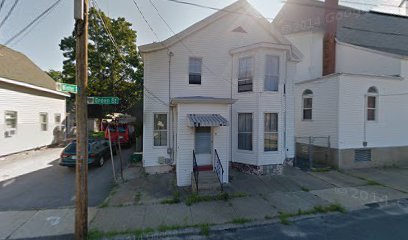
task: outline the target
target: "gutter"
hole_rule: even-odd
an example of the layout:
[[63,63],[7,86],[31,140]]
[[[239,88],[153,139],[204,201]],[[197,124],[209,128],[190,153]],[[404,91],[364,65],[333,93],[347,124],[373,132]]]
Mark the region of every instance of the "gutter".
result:
[[49,93],[61,96],[68,97],[72,97],[68,94],[46,88],[37,86],[30,84],[21,82],[0,77],[0,82],[3,82],[19,86],[40,91]]

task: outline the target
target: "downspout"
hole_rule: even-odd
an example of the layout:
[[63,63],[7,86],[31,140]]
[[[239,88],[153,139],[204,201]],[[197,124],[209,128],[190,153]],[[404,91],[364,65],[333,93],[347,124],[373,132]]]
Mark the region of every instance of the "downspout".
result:
[[169,121],[170,131],[169,138],[170,146],[170,150],[169,154],[171,159],[173,162],[174,164],[174,129],[173,122],[174,124],[173,117],[173,108],[171,105],[171,61],[174,54],[169,49],[168,54],[169,58],[168,67],[168,79],[169,79],[168,83],[168,87],[169,95],[168,93],[169,99],[168,98],[169,108]]
[[[233,153],[232,155],[233,149],[233,115],[232,117],[233,111],[233,104],[231,104],[230,107],[230,158],[231,164],[233,161]],[[234,60],[233,55],[231,55],[232,59],[231,64],[231,73],[230,92],[230,98],[232,102],[233,95],[233,91],[234,73]],[[229,173],[229,167],[228,169],[228,175]]]

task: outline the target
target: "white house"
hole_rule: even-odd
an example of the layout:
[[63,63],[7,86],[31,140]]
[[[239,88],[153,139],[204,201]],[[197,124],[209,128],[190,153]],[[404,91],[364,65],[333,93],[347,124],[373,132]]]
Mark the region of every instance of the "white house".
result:
[[0,156],[53,144],[61,139],[62,128],[65,117],[65,103],[67,95],[56,91],[56,86],[55,81],[39,68],[29,59],[21,53],[0,45]]
[[[298,64],[295,88],[296,104],[296,136],[301,137],[311,137],[330,136],[330,164],[342,169],[404,164],[408,164],[408,129],[406,124],[408,120],[408,61],[408,17],[376,12],[367,12],[337,5],[337,0],[326,0],[326,3],[312,0],[288,0],[274,21],[274,26],[279,28],[284,34],[304,55],[303,62]],[[298,144],[299,152],[306,147],[302,144]],[[321,143],[315,143],[316,148],[322,147]]]
[[295,76],[296,66],[301,57],[300,52],[295,48],[276,30],[270,27],[270,23],[263,17],[246,1],[240,0],[164,41],[139,47],[144,61],[144,129],[143,164],[148,172],[158,172],[167,171],[173,167],[177,170],[177,186],[190,186],[192,177],[194,153],[199,170],[220,170],[220,162],[223,168],[222,182],[228,183],[228,171],[230,162],[238,166],[266,173],[279,172],[285,159],[294,159],[294,123],[293,80]]

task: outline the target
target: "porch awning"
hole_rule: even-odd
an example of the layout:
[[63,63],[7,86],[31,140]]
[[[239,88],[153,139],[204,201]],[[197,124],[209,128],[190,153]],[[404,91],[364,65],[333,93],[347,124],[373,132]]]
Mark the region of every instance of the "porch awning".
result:
[[193,127],[211,127],[222,126],[226,126],[228,125],[228,121],[223,117],[219,114],[188,114],[189,123],[188,126]]

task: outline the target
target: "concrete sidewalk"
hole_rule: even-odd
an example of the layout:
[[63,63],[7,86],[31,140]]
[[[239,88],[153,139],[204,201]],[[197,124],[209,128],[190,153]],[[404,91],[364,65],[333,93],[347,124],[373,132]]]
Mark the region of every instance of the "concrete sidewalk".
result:
[[[114,233],[131,233],[147,231],[162,231],[197,226],[231,223],[237,225],[254,221],[260,221],[277,217],[281,214],[294,214],[312,210],[317,206],[323,207],[338,204],[350,211],[360,209],[368,208],[368,204],[380,202],[386,203],[395,200],[408,198],[408,194],[391,187],[384,186],[380,184],[373,184],[371,177],[367,172],[371,172],[376,176],[376,172],[372,170],[366,171],[364,177],[356,177],[335,171],[322,173],[308,173],[293,169],[286,170],[284,176],[253,176],[231,171],[232,180],[226,190],[232,196],[237,193],[242,193],[238,196],[225,200],[201,202],[187,206],[184,197],[189,196],[187,192],[181,192],[180,203],[170,204],[161,204],[162,199],[171,198],[173,193],[172,175],[153,176],[146,175],[137,167],[128,169],[125,175],[129,180],[115,189],[104,205],[99,208],[90,208],[89,213],[90,230],[101,234]],[[0,212],[0,239],[22,239],[38,237],[57,236],[73,234],[74,230],[74,209],[56,209],[50,210],[11,212]],[[408,169],[390,169],[390,178],[408,173]],[[382,169],[384,180],[387,173],[387,169]]]

